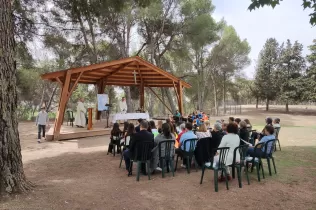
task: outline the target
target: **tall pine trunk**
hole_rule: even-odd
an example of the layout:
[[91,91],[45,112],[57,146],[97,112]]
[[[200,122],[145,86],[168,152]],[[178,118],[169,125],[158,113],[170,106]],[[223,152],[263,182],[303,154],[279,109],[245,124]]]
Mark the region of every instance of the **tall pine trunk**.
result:
[[259,99],[259,97],[256,97],[256,109],[258,109]]
[[266,102],[266,111],[269,111],[269,99],[267,97]]
[[24,192],[29,189],[30,185],[26,180],[23,169],[20,141],[18,132],[17,109],[16,71],[16,67],[14,59],[15,55],[15,47],[12,9],[11,4],[11,0],[0,0],[1,9],[0,10],[0,108],[0,165],[0,194],[19,192]]
[[287,100],[286,103],[286,112],[289,112],[289,105]]

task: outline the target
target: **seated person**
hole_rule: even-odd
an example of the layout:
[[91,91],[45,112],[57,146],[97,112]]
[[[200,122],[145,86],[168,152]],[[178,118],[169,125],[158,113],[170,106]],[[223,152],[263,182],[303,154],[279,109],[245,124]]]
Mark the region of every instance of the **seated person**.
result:
[[[226,163],[226,167],[225,168],[228,175],[228,180],[231,180],[232,178],[230,175],[229,164],[230,166],[233,162],[234,152],[235,148],[239,146],[240,144],[240,139],[238,135],[238,125],[235,123],[229,123],[227,126],[227,130],[228,134],[223,137],[219,146],[217,147],[219,148],[224,147],[228,147],[230,148],[228,152]],[[216,164],[218,164],[219,159],[219,155],[215,156],[214,157],[214,161],[213,165]],[[237,151],[236,156],[236,162],[239,162],[240,160],[240,155]],[[221,176],[219,177],[219,181],[225,181],[225,177]]]
[[273,127],[276,128],[280,128],[281,127],[280,124],[280,119],[279,118],[275,118],[273,122]]
[[239,123],[241,122],[241,119],[239,118],[235,118],[235,122],[239,127]]
[[203,113],[201,112],[198,113],[198,118],[201,119],[203,118]]
[[204,121],[204,122],[209,120],[208,116],[204,113],[203,114],[202,120]]
[[231,123],[235,122],[235,118],[233,117],[229,117],[229,123]]
[[140,124],[143,119],[141,118],[137,120],[139,124],[137,124],[139,125],[135,127],[135,130],[137,133],[140,132]]
[[[126,170],[129,171],[130,163],[132,158],[133,159],[135,156],[136,148],[139,147],[138,145],[144,142],[152,141],[154,145],[154,135],[151,133],[147,131],[147,130],[149,126],[147,121],[146,120],[142,120],[140,123],[140,132],[136,133],[131,137],[129,149],[125,150],[123,154],[125,162]],[[146,174],[146,171],[145,164],[142,164],[142,170],[143,174]],[[138,159],[142,157],[143,153],[142,155],[141,152],[138,152],[137,156]],[[150,153],[152,149],[152,148],[148,148],[149,150]]]
[[247,128],[247,123],[245,121],[241,121],[240,124],[239,136],[241,140],[240,143],[240,145],[244,145],[246,141],[247,143],[249,140],[249,132]]
[[185,131],[186,133],[185,124],[181,124],[180,126],[180,130],[181,130],[177,138],[176,139],[179,144],[180,140],[180,139],[184,132],[185,134]]
[[252,130],[252,126],[249,120],[250,119],[245,119],[244,121],[246,122],[248,131],[251,132]]
[[227,133],[227,125],[229,124],[225,123],[222,123],[222,131],[223,135],[226,135]]
[[154,121],[150,121],[149,124],[149,125],[151,129],[151,133],[155,134],[154,135],[155,138],[158,134],[159,134],[158,129],[157,129]]
[[[270,140],[276,139],[275,138],[274,134],[273,136],[274,130],[273,126],[269,125],[266,125],[264,130],[265,136],[258,142],[256,144],[260,143],[264,143]],[[249,146],[247,154],[251,156],[258,157],[265,157],[265,147],[259,148],[255,151],[254,148],[254,146],[250,147]],[[267,147],[267,153],[271,153],[270,152],[272,148],[273,144],[271,141],[270,143]]]
[[178,117],[179,119],[181,116],[181,115],[177,109],[176,112],[174,116]]
[[198,117],[195,122],[195,123],[198,128],[201,124],[202,126],[202,122]]
[[210,153],[214,149],[218,148],[218,146],[219,146],[224,135],[222,131],[222,124],[218,123],[215,123],[214,126],[212,133],[211,131],[212,141],[210,145],[210,151],[209,149]]
[[[118,123],[114,123],[113,127],[111,131],[110,140],[111,140],[108,147],[108,153],[106,154],[112,153],[113,151],[113,144],[119,145],[120,143],[121,137],[123,133],[120,129]],[[118,145],[117,149],[117,153],[121,153],[120,148]]]
[[[135,130],[134,124],[133,123],[129,123],[127,131],[124,136],[124,138],[126,138],[122,140],[121,141],[121,145],[125,145],[124,144],[125,139],[126,139],[126,146],[129,147],[129,143],[132,136],[133,135],[136,133]],[[129,137],[129,141],[128,141],[127,137]]]
[[[175,140],[175,136],[171,133],[170,125],[168,123],[164,123],[162,126],[162,133],[155,137],[154,141],[156,146],[153,153],[152,167],[151,165],[152,171],[156,169],[160,171],[162,167],[160,164],[158,168],[159,160],[159,147],[158,149],[159,142],[167,140]],[[161,154],[163,158],[165,154],[165,144],[162,144],[161,147]],[[171,148],[170,155],[172,158],[174,154],[174,146],[173,146]]]
[[211,135],[209,131],[207,129],[205,124],[201,124],[199,127],[198,131],[196,133],[197,138],[199,139],[209,137],[211,137]]
[[[180,148],[176,149],[176,154],[183,157],[184,143],[185,140],[192,139],[197,139],[197,136],[192,132],[193,127],[191,123],[187,123],[186,122],[185,127],[186,132],[182,134],[181,139],[180,137],[179,147]],[[182,167],[186,168],[186,158],[183,158],[183,164],[181,164],[181,168]],[[190,146],[189,142],[186,142],[186,151],[189,152]]]

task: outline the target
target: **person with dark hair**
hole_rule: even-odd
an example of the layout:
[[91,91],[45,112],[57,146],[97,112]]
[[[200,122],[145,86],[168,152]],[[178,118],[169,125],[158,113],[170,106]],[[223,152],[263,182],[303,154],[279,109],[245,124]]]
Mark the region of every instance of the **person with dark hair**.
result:
[[225,123],[222,123],[222,131],[223,135],[226,135],[227,133],[227,125],[229,124]]
[[128,126],[127,130],[125,134],[125,138],[127,136],[131,136],[131,135],[136,133],[134,124],[133,123],[129,123]]
[[150,121],[149,124],[149,125],[151,129],[151,131],[154,135],[155,138],[158,134],[159,134],[158,129],[157,129],[154,121]]
[[231,123],[235,122],[235,118],[233,117],[229,117],[229,123]]
[[[275,140],[275,136],[273,135],[274,133],[274,129],[272,125],[266,125],[264,131],[265,136],[257,143],[255,144],[261,143],[265,143],[270,140]],[[254,146],[248,148],[248,155],[258,157],[264,157],[265,151],[265,147],[259,148],[256,150],[254,150]],[[268,154],[271,150],[273,145],[273,141],[272,143],[271,141],[267,147],[267,152]]]
[[125,135],[125,134],[127,131],[129,124],[126,120],[124,123],[123,132],[124,137]]
[[[240,139],[238,135],[238,126],[237,124],[233,122],[234,123],[229,123],[227,126],[227,130],[228,134],[224,136],[223,137],[219,146],[217,147],[219,148],[224,147],[228,147],[230,148],[228,152],[226,163],[226,171],[228,175],[228,180],[231,180],[230,171],[228,165],[231,165],[233,161],[234,153],[234,149],[240,145]],[[218,154],[217,156],[214,157],[214,164],[218,164],[219,158]],[[236,158],[236,162],[240,161],[240,155],[237,151]],[[219,181],[225,181],[225,177],[221,176],[219,177]]]
[[235,118],[235,122],[239,127],[239,123],[241,122],[241,119],[239,118]]
[[245,123],[246,121],[248,131],[251,132],[252,128],[252,126],[249,120],[250,119],[244,119]]
[[[159,171],[161,171],[162,166],[157,167],[159,162],[159,155],[158,146],[159,142],[167,140],[174,140],[176,139],[174,135],[171,131],[170,124],[166,123],[165,122],[162,126],[162,133],[159,134],[154,140],[156,146],[154,150],[153,157],[152,166],[152,170],[156,169]],[[165,150],[165,144],[162,144],[161,147],[161,154],[164,158]],[[170,156],[172,157],[174,154],[174,146],[171,147]]]
[[266,125],[272,125],[273,120],[271,120],[273,119],[269,117],[267,118],[266,119]]
[[249,132],[247,128],[247,123],[245,121],[241,121],[240,123],[239,136],[241,140],[240,143],[242,145],[247,144],[245,143],[249,141]]
[[[191,123],[186,123],[185,126],[186,132],[182,134],[181,139],[180,137],[179,147],[180,148],[176,149],[176,154],[179,154],[179,156],[183,157],[183,152],[182,152],[184,149],[184,141],[190,139],[197,139],[197,136],[192,132],[193,127]],[[183,158],[183,165],[182,163],[181,167],[186,168],[186,158]],[[188,142],[186,142],[186,151],[188,152],[190,148],[190,143]]]
[[[147,131],[147,130],[149,126],[147,121],[146,120],[142,120],[140,123],[140,132],[133,134],[130,141],[130,146],[128,150],[124,151],[123,155],[124,157],[126,168],[127,172],[129,169],[131,158],[135,157],[135,153],[138,147],[144,142],[152,141],[154,145],[154,135],[151,133]],[[145,164],[142,164],[142,170],[143,174],[146,174],[146,171]],[[139,151],[137,153],[138,158],[142,157],[143,154]],[[152,148],[148,148],[149,152],[151,152]]]
[[[113,143],[114,145],[115,141],[119,141],[121,137],[122,133],[122,132],[119,127],[119,124],[118,123],[114,123],[113,127],[111,131],[111,133],[110,140],[111,140],[108,147],[108,154],[114,152],[112,151],[113,149]],[[117,152],[120,153],[120,147],[118,147]]]
[[137,120],[139,124],[139,125],[135,127],[135,130],[137,133],[140,132],[140,123],[144,120],[141,118]]

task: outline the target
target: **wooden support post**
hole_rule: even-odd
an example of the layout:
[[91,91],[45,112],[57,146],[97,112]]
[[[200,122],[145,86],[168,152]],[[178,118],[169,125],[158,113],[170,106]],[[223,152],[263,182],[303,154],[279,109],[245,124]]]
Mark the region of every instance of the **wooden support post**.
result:
[[142,80],[141,79],[140,90],[140,109],[144,111],[144,84]]
[[178,103],[179,105],[179,99],[180,101],[179,97],[179,94],[175,84],[173,80],[173,82],[174,90],[176,94]]
[[87,130],[92,130],[92,114],[93,108],[88,108],[88,123]]
[[182,83],[180,79],[178,82],[177,90],[179,97],[178,104],[178,108],[181,115],[185,114],[182,112],[184,111],[183,108],[183,88],[181,83]]
[[160,101],[170,112],[171,114],[172,112],[172,111],[163,101],[154,91],[151,87],[148,87],[153,93]]
[[64,116],[66,105],[67,104],[69,91],[71,75],[72,74],[71,70],[68,70],[66,73],[65,80],[63,84],[63,87],[60,96],[60,98],[58,110],[56,117],[54,128],[54,134],[53,132],[54,138],[54,140],[58,140],[59,138],[60,131]]
[[[102,80],[99,81],[97,85],[97,88],[98,94],[103,94],[104,92],[106,82],[102,79]],[[101,111],[98,111],[98,104],[96,104],[96,113],[95,118],[96,120],[100,120],[101,116]]]

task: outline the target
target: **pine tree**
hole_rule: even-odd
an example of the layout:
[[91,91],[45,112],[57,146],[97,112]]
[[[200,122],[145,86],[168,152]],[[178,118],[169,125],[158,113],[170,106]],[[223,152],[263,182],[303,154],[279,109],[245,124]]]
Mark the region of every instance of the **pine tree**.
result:
[[266,111],[270,110],[269,109],[269,103],[270,101],[275,99],[279,90],[279,88],[275,80],[277,72],[277,68],[279,64],[278,62],[279,56],[279,45],[276,39],[272,38],[269,38],[266,42],[264,46],[259,55],[259,57],[256,72],[255,81],[255,85],[258,90],[260,94],[260,98],[265,99],[266,101]]

